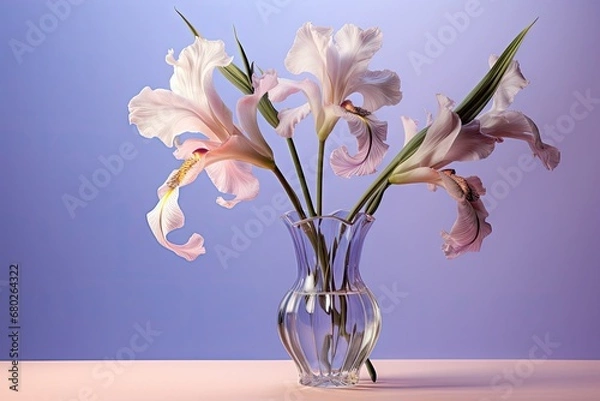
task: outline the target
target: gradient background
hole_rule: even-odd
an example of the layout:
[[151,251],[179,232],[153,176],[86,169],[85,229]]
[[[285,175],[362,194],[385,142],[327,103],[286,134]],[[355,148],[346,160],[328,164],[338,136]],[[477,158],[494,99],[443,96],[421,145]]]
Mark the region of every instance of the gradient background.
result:
[[[195,231],[205,234],[208,253],[191,264],[159,246],[146,225],[145,213],[156,205],[155,190],[178,163],[158,140],[146,141],[128,123],[127,102],[146,85],[167,88],[172,69],[163,60],[169,47],[178,54],[193,38],[172,7],[180,9],[208,38],[226,40],[228,52],[238,59],[231,31],[234,23],[249,55],[263,68],[272,68],[289,77],[282,64],[298,27],[306,21],[339,29],[346,22],[382,28],[385,45],[370,65],[372,69],[392,68],[401,76],[404,99],[397,107],[383,109],[377,116],[390,122],[388,161],[402,145],[401,114],[425,121],[425,110],[436,111],[435,93],[442,92],[459,102],[487,70],[488,55],[500,52],[523,27],[540,17],[517,56],[531,85],[519,95],[513,107],[529,114],[549,138],[548,126],[567,121],[577,92],[600,98],[599,3],[594,1],[480,1],[480,11],[444,50],[418,71],[409,61],[410,52],[425,53],[426,38],[449,24],[446,13],[463,12],[468,1],[392,1],[364,2],[301,0],[227,1],[82,1],[19,61],[9,46],[12,39],[25,42],[29,21],[36,25],[51,11],[44,0],[13,0],[0,3],[1,74],[2,228],[0,280],[0,334],[8,327],[8,265],[19,262],[21,270],[21,343],[23,359],[113,359],[128,344],[137,324],[162,332],[147,349],[134,356],[140,359],[256,359],[287,358],[275,331],[277,304],[296,276],[291,243],[281,221],[270,219],[242,251],[222,264],[214,247],[232,247],[233,233],[255,218],[255,208],[274,208],[272,197],[282,191],[273,176],[258,170],[262,190],[257,200],[226,211],[213,202],[218,195],[205,176],[182,191],[181,202],[188,224],[171,238],[179,242]],[[363,251],[362,274],[384,307],[383,330],[373,358],[527,358],[535,336],[561,343],[550,358],[600,359],[599,189],[597,185],[600,103],[554,141],[562,152],[562,162],[554,172],[545,171],[539,163],[509,183],[500,169],[517,169],[519,157],[531,153],[525,143],[507,141],[488,160],[455,166],[461,175],[478,174],[488,189],[487,203],[494,231],[480,252],[449,261],[442,256],[440,230],[450,228],[455,218],[455,204],[442,190],[432,194],[423,186],[390,189]],[[82,178],[91,179],[103,166],[99,158],[117,154],[121,146],[131,146],[135,153],[98,193],[71,215],[62,200],[65,193],[77,197]],[[326,211],[350,207],[372,178],[345,180],[326,170]],[[317,152],[309,122],[296,140],[305,161]],[[285,143],[265,126],[264,133],[276,151],[282,171],[290,171]],[[240,94],[216,73],[217,86],[231,108]],[[344,126],[334,132],[341,142],[353,144]],[[8,357],[6,334],[0,336],[0,359]]]

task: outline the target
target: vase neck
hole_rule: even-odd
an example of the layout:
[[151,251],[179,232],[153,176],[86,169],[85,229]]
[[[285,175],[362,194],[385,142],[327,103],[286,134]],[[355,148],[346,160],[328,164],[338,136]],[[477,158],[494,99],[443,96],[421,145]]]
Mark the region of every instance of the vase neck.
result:
[[328,216],[320,216],[302,220],[297,219],[297,213],[288,213],[282,217],[292,237],[298,268],[298,278],[294,288],[298,291],[312,293],[316,292],[359,291],[364,286],[359,271],[359,262],[365,237],[375,218],[365,214],[358,214],[352,222],[345,220],[348,212],[340,211]]

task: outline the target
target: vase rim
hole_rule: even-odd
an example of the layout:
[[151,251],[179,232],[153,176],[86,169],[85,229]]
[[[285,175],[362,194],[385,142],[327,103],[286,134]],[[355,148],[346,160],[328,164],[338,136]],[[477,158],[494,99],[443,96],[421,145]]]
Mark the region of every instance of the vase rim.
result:
[[348,215],[350,211],[342,209],[338,209],[332,213],[324,215],[318,216],[311,216],[298,220],[295,219],[299,217],[296,210],[291,210],[283,214],[281,218],[288,222],[292,227],[297,227],[310,221],[327,219],[336,220],[348,226],[352,226],[358,222],[363,219],[369,222],[375,221],[375,217],[364,212],[358,212],[355,217],[354,221],[352,222],[340,216],[341,215]]

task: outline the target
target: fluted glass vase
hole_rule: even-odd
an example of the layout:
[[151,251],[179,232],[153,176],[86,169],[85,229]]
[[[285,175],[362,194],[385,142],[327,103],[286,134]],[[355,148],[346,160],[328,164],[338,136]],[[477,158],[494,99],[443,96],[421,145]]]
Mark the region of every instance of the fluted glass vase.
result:
[[380,310],[375,298],[362,280],[359,270],[359,262],[365,237],[375,219],[371,215],[359,214],[351,223],[345,219],[349,212],[340,211],[328,216],[322,216],[299,220],[297,212],[290,212],[284,215],[283,220],[291,235],[295,251],[298,270],[297,279],[280,304],[278,315],[278,330],[282,343],[298,368],[300,383],[307,386],[322,387],[352,386],[358,383],[360,370],[373,349],[379,336],[381,320]]

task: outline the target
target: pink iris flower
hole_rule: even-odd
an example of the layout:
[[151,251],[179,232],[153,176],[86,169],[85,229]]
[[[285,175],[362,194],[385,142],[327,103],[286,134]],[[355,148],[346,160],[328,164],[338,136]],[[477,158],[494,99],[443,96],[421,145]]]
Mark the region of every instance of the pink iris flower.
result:
[[[292,137],[297,123],[312,113],[315,123],[315,129],[321,142],[327,138],[340,118],[347,120],[351,134],[357,138],[358,148],[356,155],[350,155],[348,150],[344,145],[331,153],[330,163],[335,173],[341,176],[348,177],[373,173],[381,162],[388,148],[385,142],[387,134],[387,123],[378,120],[372,113],[383,106],[397,104],[401,99],[400,80],[396,73],[388,70],[376,71],[367,70],[369,62],[382,45],[382,32],[376,28],[363,30],[354,25],[346,24],[334,36],[332,28],[317,27],[307,23],[298,30],[294,42],[285,59],[285,67],[293,74],[309,73],[318,79],[318,84],[309,78],[299,81],[279,79],[279,85],[269,92],[270,99],[275,102],[282,101],[292,94],[302,92],[306,97],[308,102],[298,107],[282,110],[279,114],[280,123],[276,130],[282,137]],[[354,106],[348,97],[355,93],[362,95],[363,101],[360,107]]]
[[[251,169],[253,165],[264,168],[274,168],[273,152],[264,139],[257,124],[257,107],[261,97],[277,84],[277,77],[274,72],[268,72],[260,78],[254,78],[255,93],[241,98],[237,104],[237,112],[240,127],[234,124],[231,111],[227,108],[213,87],[213,72],[215,68],[227,66],[232,60],[225,52],[223,42],[196,38],[193,44],[182,50],[177,60],[173,55],[173,49],[168,52],[165,61],[175,69],[169,83],[171,90],[145,88],[129,102],[129,121],[137,126],[141,135],[148,138],[158,138],[169,147],[176,146],[175,157],[183,161],[180,168],[172,171],[158,191],[158,204],[146,215],[149,225],[158,242],[178,255],[190,261],[205,252],[203,236],[193,233],[186,243],[181,245],[172,243],[167,239],[168,233],[184,226],[184,216],[178,202],[180,188],[193,182],[204,169],[216,188],[221,192],[234,195],[233,199],[217,198],[217,204],[230,209],[241,201],[253,199],[258,195],[259,184]],[[194,138],[179,142],[177,136],[186,132],[202,133],[206,138]]]
[[[454,102],[442,95],[438,95],[439,110],[437,117],[430,125],[423,141],[417,151],[395,168],[388,181],[393,184],[426,183],[433,189],[443,187],[453,199],[457,201],[458,216],[450,232],[441,232],[444,243],[442,248],[447,258],[453,258],[470,251],[479,251],[484,238],[491,233],[493,227],[485,220],[489,215],[479,197],[485,195],[485,190],[479,178],[475,176],[464,178],[456,174],[455,170],[443,168],[452,162],[478,160],[487,157],[494,149],[496,144],[506,138],[520,139],[527,142],[535,155],[539,158],[547,169],[551,170],[557,166],[560,160],[560,152],[554,147],[542,142],[539,131],[532,120],[520,112],[507,109],[513,101],[517,92],[528,84],[521,72],[517,61],[513,61],[502,79],[494,96],[491,110],[466,125],[462,124],[459,115],[453,111]],[[417,133],[416,123],[411,119],[402,117],[406,138],[405,144]],[[492,66],[497,59],[492,55],[489,62]]]

